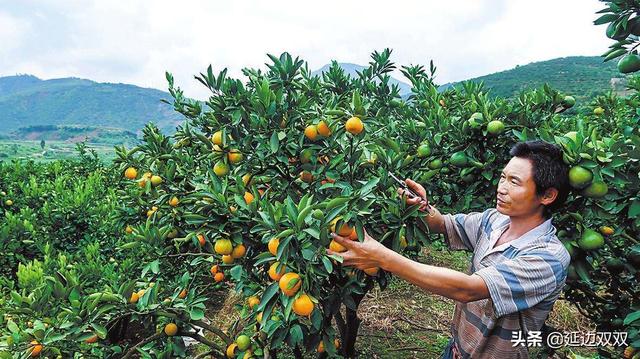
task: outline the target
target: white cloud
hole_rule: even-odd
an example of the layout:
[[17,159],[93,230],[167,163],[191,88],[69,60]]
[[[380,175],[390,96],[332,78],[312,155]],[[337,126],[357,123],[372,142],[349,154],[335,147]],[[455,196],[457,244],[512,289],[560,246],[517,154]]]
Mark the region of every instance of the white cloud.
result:
[[535,1],[522,0],[382,1],[341,1],[303,2],[290,0],[270,1],[218,1],[204,0],[179,2],[166,0],[156,1],[28,1],[5,4],[0,0],[0,76],[22,73],[30,73],[43,78],[73,76],[108,82],[120,82],[165,89],[164,70],[172,71],[179,85],[191,96],[202,98],[208,94],[192,77],[212,64],[216,72],[227,66],[232,76],[240,76],[242,67],[262,67],[268,60],[266,53],[278,54],[287,51],[308,61],[311,69],[316,69],[334,59],[343,62],[366,64],[372,51],[389,47],[394,49],[393,60],[399,65],[426,64],[433,59],[438,67],[437,80],[441,83],[465,79],[511,68],[516,65],[570,55],[596,55],[606,51],[609,42],[604,35],[604,28],[591,24],[602,4],[597,0]]

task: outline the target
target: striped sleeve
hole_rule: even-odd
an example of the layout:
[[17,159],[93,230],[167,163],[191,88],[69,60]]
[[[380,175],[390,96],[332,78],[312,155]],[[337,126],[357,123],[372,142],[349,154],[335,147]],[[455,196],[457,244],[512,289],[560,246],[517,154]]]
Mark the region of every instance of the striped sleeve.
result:
[[488,211],[483,212],[474,212],[467,214],[443,215],[446,230],[445,237],[446,242],[449,248],[453,250],[461,250],[474,251],[480,232],[480,228],[483,218],[485,218]]
[[493,266],[482,268],[474,273],[482,278],[487,285],[497,318],[533,307],[552,294],[559,286],[563,286],[566,279],[568,265],[570,260],[566,251],[550,251],[546,249],[540,249],[516,257]]

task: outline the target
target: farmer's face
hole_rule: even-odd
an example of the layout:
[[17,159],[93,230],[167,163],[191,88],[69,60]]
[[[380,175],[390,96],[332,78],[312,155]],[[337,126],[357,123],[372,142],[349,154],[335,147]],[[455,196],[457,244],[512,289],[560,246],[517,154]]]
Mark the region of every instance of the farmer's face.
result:
[[529,216],[534,215],[543,210],[542,199],[536,195],[536,187],[533,178],[533,167],[530,160],[516,157],[513,157],[503,169],[498,186],[496,209],[501,213],[513,217]]

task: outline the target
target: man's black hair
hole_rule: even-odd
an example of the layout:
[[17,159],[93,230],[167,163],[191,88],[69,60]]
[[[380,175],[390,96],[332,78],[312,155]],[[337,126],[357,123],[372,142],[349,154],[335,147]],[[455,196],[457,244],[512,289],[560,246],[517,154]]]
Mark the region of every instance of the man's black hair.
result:
[[516,143],[510,150],[510,155],[515,157],[527,159],[531,160],[533,171],[533,178],[536,188],[536,194],[541,197],[548,188],[556,188],[559,192],[555,200],[550,204],[546,206],[543,214],[546,218],[550,217],[551,213],[561,207],[567,199],[570,189],[569,179],[568,175],[569,169],[563,160],[563,152],[559,146],[540,140],[534,140]]

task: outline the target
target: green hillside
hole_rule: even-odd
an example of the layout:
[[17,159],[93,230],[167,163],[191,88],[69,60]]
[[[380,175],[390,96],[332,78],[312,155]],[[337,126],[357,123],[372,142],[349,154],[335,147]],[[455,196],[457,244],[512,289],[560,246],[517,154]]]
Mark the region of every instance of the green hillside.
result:
[[88,80],[73,78],[42,80],[30,75],[21,75],[0,78],[0,133],[8,133],[22,127],[45,125],[70,125],[119,128],[135,132],[140,131],[149,120],[155,122],[164,131],[173,132],[176,126],[181,122],[180,115],[174,112],[170,105],[164,104],[160,100],[170,98],[169,94],[155,89],[150,89],[124,84],[98,83]]
[[[604,63],[602,58],[597,56],[575,56],[555,59],[518,66],[512,69],[467,80],[475,82],[483,82],[487,88],[491,90],[492,95],[502,97],[511,97],[517,94],[522,90],[541,87],[544,83],[548,83],[551,87],[563,92],[574,95],[578,100],[587,100],[612,89],[618,92],[624,92],[624,75],[618,72],[614,61]],[[440,86],[443,90],[457,83]]]

